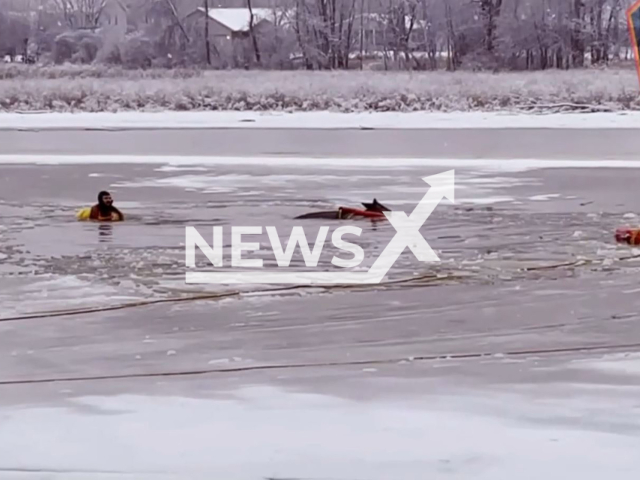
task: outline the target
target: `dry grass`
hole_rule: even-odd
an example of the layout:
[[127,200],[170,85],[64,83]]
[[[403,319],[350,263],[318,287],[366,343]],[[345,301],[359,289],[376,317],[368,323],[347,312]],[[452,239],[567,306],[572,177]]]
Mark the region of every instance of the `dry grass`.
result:
[[42,67],[10,66],[0,69],[0,108],[9,111],[29,110],[74,111],[163,110],[293,110],[398,111],[435,110],[445,111],[494,110],[523,108],[548,109],[567,103],[564,108],[575,109],[577,105],[589,105],[604,109],[640,109],[640,90],[634,69],[527,72],[517,73],[426,72],[422,73],[388,72],[225,71],[219,72],[204,72],[196,70],[164,70],[130,71],[105,67]]
[[69,64],[58,66],[30,66],[19,64],[0,64],[0,80],[18,79],[22,80],[35,79],[63,79],[86,78],[124,79],[137,80],[137,79],[190,78],[203,75],[204,71],[197,69],[162,69],[134,70],[105,65],[93,65],[89,66]]

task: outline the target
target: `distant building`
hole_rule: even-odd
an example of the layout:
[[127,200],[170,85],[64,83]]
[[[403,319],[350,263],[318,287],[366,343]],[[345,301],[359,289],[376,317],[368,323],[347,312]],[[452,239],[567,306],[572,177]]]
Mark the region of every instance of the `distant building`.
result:
[[128,8],[123,0],[108,0],[98,19],[98,27],[104,31],[108,31],[111,37],[120,40],[124,38],[127,33],[128,23]]
[[424,49],[425,37],[425,30],[429,28],[427,23],[423,20],[407,16],[401,17],[394,22],[393,17],[387,14],[375,13],[366,13],[357,16],[354,20],[354,25],[359,29],[362,25],[363,39],[363,45],[365,52],[379,52],[385,47],[390,47],[393,40],[408,34],[408,43],[411,50],[419,50]]
[[[278,32],[282,33],[287,24],[285,10],[281,9],[261,8],[253,8],[250,13],[249,8],[209,8],[207,13],[203,7],[198,7],[191,14],[187,15],[184,22],[190,30],[197,29],[199,36],[203,31],[203,26],[207,23],[213,59],[216,65],[223,67],[246,67],[256,60],[258,51],[262,53],[269,50],[269,46],[273,46],[274,38],[278,37]],[[250,28],[251,12],[253,16],[253,30],[257,42],[252,41]]]
[[[250,32],[250,28],[251,14],[248,8],[209,8],[207,18],[209,22],[209,33],[210,37],[227,39],[244,38],[248,36]],[[253,8],[251,12],[253,13],[253,25],[254,31],[258,32],[273,28],[278,22],[276,13],[273,9],[263,8]],[[199,17],[205,14],[205,9],[200,7],[188,17]]]

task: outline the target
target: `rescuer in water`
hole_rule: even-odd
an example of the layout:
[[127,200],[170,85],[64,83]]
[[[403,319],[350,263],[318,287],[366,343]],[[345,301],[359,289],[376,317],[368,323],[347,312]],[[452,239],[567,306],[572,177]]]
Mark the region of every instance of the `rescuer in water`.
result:
[[80,220],[91,220],[107,222],[122,221],[124,220],[124,216],[113,204],[113,199],[110,193],[106,191],[101,191],[98,196],[98,203],[94,206],[85,208],[78,212],[77,217]]

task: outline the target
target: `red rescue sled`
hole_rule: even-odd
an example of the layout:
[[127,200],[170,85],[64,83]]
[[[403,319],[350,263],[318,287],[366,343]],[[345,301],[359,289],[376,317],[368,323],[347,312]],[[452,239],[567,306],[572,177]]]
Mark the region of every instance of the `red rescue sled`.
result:
[[358,217],[373,218],[386,218],[383,212],[374,211],[370,210],[365,210],[347,207],[339,207],[338,212],[338,219],[346,219]]
[[615,237],[616,241],[620,243],[625,243],[636,246],[640,244],[640,229],[636,229],[627,227],[622,227],[617,229],[616,228]]

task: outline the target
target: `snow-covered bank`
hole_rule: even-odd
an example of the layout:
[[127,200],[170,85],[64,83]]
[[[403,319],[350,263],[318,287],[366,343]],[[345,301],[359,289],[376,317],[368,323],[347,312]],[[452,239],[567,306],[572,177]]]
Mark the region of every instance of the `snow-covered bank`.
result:
[[338,111],[342,112],[495,111],[512,110],[541,112],[564,111],[604,111],[639,110],[638,79],[634,68],[584,69],[492,73],[486,72],[443,72],[339,71],[314,72],[302,71],[253,71],[237,70],[197,72],[190,70],[125,71],[115,68],[88,66],[73,68],[63,67],[29,67],[12,72],[0,71],[0,110],[9,111],[104,112],[127,111],[225,111]]
[[311,166],[316,167],[331,167],[338,170],[361,169],[365,167],[370,169],[393,170],[404,167],[470,168],[478,171],[495,172],[521,172],[538,169],[603,168],[640,169],[640,160],[576,160],[554,159],[505,159],[463,158],[459,159],[401,158],[385,159],[387,158],[323,157],[255,156],[249,157],[187,156],[115,155],[0,155],[0,165],[22,164],[45,165],[115,165],[132,164],[165,165],[171,167],[192,167],[217,165],[240,166],[252,165],[257,166],[274,166],[307,168]]
[[0,113],[0,129],[7,130],[78,129],[186,129],[227,128],[299,129],[488,129],[536,128],[540,129],[561,128],[579,129],[640,128],[640,112],[594,113],[562,113],[538,115],[503,112],[391,112],[345,113],[323,111],[286,113],[282,112],[259,112],[212,111],[208,112],[142,112],[98,113]]
[[71,473],[88,480],[110,475],[130,475],[135,478],[255,480],[261,478],[306,478],[386,480],[397,477],[406,480],[438,479],[519,480],[555,479],[567,472],[582,480],[599,480],[607,476],[622,480],[635,480],[640,466],[638,435],[631,433],[638,425],[632,404],[638,389],[603,387],[597,392],[575,386],[562,401],[537,386],[536,400],[519,393],[492,392],[480,396],[412,396],[402,400],[374,400],[362,402],[322,395],[290,392],[273,387],[257,386],[225,393],[224,399],[202,399],[130,395],[113,397],[85,397],[67,402],[67,408],[1,408],[0,463],[4,478],[25,470],[37,471],[51,479],[70,478]]

